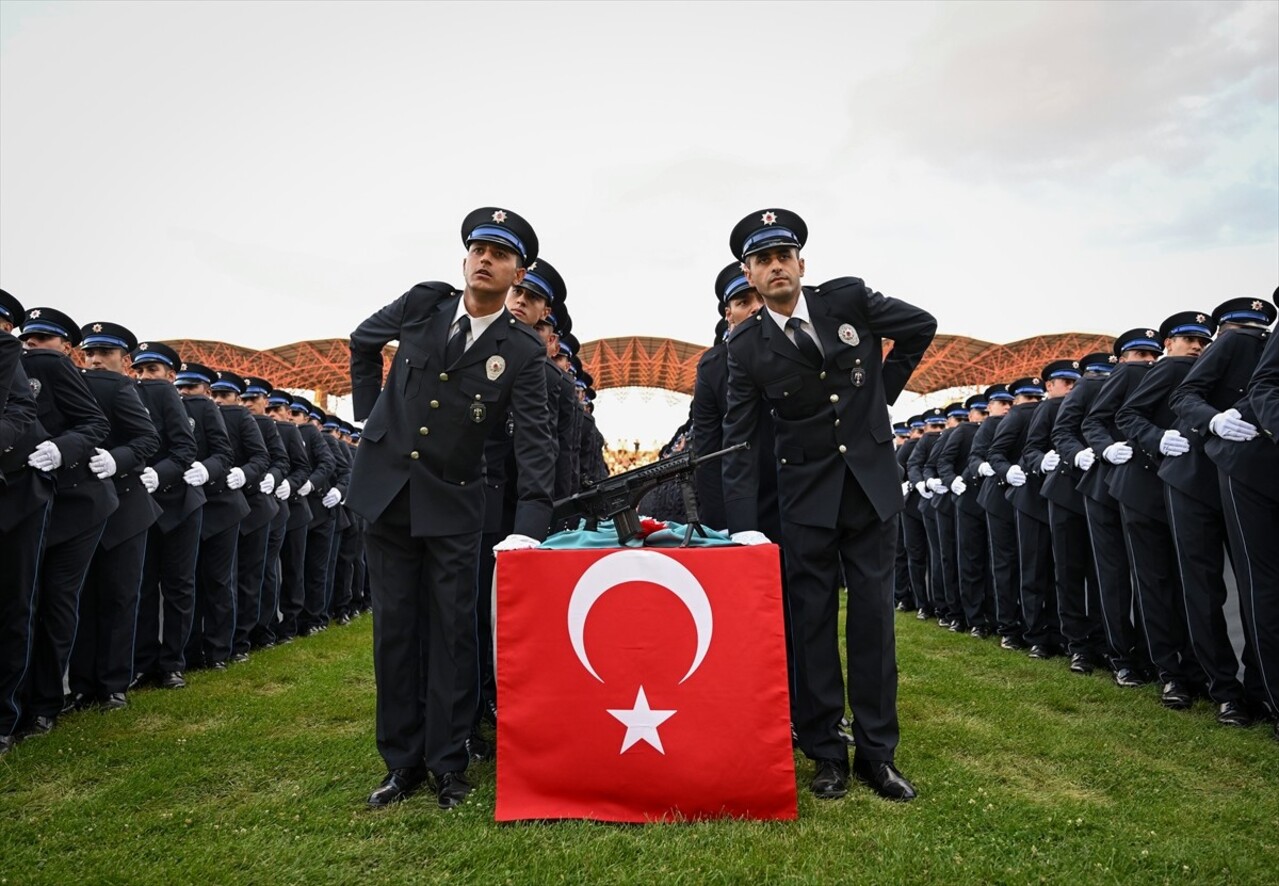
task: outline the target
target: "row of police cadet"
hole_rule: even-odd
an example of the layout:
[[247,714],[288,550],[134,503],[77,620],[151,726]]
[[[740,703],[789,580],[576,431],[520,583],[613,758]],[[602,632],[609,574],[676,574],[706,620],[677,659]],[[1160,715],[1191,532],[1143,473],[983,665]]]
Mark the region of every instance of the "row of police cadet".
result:
[[1033,660],[1065,655],[1074,674],[1106,670],[1118,686],[1132,688],[1155,682],[1162,705],[1181,711],[1206,698],[1221,724],[1238,728],[1266,722],[1279,731],[1279,472],[1279,420],[1276,415],[1275,305],[1263,299],[1248,297],[1227,300],[1211,312],[1191,310],[1174,313],[1158,327],[1130,329],[1115,338],[1111,351],[1047,361],[1041,374],[991,386],[965,400],[927,411],[895,426],[906,506],[901,526],[896,573],[896,607],[957,633],[998,638],[1003,649],[1026,650]]

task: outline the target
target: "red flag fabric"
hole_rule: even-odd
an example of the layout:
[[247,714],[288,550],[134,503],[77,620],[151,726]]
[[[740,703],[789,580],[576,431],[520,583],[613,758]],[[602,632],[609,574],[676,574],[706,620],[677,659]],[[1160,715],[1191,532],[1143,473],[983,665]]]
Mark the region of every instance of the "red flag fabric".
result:
[[497,567],[497,685],[499,698],[496,820],[570,818],[632,822],[724,817],[793,820],[797,813],[793,751],[791,747],[778,551],[775,545],[681,549],[528,550],[499,553]]

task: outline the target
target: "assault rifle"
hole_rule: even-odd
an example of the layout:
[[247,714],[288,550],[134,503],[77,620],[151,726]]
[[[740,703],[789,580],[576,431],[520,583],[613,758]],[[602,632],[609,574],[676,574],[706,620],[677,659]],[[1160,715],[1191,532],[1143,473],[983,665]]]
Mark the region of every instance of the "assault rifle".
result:
[[612,476],[554,503],[552,527],[576,517],[585,517],[587,530],[595,531],[600,520],[613,520],[620,543],[624,545],[642,532],[636,508],[645,494],[665,482],[675,481],[680,483],[685,511],[686,525],[682,546],[688,546],[694,531],[704,538],[707,534],[701,525],[693,475],[699,465],[718,459],[731,452],[750,448],[748,441],[705,455],[687,452]]

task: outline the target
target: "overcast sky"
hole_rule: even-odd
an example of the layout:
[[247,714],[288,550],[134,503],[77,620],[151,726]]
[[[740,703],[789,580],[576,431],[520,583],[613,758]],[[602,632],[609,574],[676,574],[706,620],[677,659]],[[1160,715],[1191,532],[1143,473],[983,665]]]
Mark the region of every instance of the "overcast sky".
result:
[[461,280],[460,219],[475,206],[500,205],[525,215],[539,233],[543,255],[563,273],[579,339],[643,333],[709,343],[714,322],[713,279],[729,260],[728,232],[742,215],[782,205],[808,220],[807,283],[849,274],[934,312],[943,331],[1005,342],[1048,331],[1116,332],[1241,295],[1269,297],[1279,279],[1279,3],[863,3],[42,3],[0,2],[0,284],[28,305],[56,305],[81,323],[116,319],[146,338],[217,338],[256,348],[348,333],[361,319],[421,279]]

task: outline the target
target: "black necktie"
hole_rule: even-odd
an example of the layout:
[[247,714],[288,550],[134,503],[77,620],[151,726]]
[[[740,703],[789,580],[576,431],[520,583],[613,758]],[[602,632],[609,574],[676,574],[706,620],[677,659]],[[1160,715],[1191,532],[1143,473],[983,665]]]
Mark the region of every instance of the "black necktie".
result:
[[813,340],[802,328],[802,319],[795,317],[790,317],[786,323],[786,327],[792,331],[795,345],[808,363],[814,368],[819,368],[823,361],[822,354]]
[[465,350],[466,341],[470,328],[470,317],[464,313],[456,322],[457,330],[447,342],[445,356],[445,366],[453,366],[461,357]]

